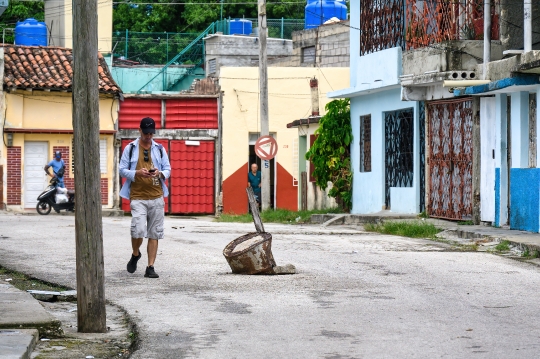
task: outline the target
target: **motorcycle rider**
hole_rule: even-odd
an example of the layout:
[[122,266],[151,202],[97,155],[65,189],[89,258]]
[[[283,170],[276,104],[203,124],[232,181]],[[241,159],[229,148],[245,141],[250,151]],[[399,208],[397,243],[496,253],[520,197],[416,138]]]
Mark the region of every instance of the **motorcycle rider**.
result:
[[[64,176],[65,164],[62,158],[62,155],[60,151],[55,151],[55,158],[48,163],[44,168],[47,175],[53,178],[57,177],[57,182],[56,187],[65,188],[63,176]],[[53,174],[50,173],[48,169],[52,167],[53,169]]]

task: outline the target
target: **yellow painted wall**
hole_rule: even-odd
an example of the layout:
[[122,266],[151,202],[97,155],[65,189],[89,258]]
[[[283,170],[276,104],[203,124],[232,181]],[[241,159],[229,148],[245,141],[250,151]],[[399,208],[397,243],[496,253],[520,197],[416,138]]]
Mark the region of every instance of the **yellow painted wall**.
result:
[[[5,128],[52,129],[72,130],[71,92],[67,93],[36,91],[32,92],[26,91],[19,91],[12,93],[5,94],[6,112],[6,117]],[[100,130],[114,130],[114,124],[118,118],[117,107],[117,101],[111,97],[101,96],[100,101]]]
[[[320,113],[324,114],[324,107],[331,99],[326,98],[326,93],[335,90],[349,87],[349,68],[315,68],[269,67],[268,71],[269,83],[269,106],[270,132],[275,133],[279,148],[276,159],[289,173],[293,175],[293,140],[298,137],[298,130],[294,128],[288,129],[285,125],[295,120],[311,115],[311,93],[308,80],[314,76],[318,79],[319,90]],[[258,79],[258,67],[221,67],[219,82],[224,93],[223,102],[223,180],[227,178],[248,161],[249,141],[249,133],[255,133],[260,132],[260,121],[258,95],[259,88]]]
[[[45,1],[45,21],[51,32],[49,42],[51,46],[57,46],[69,48],[73,48],[72,0],[59,0],[55,1]],[[104,54],[109,54],[112,50],[113,13],[113,0],[98,0],[98,51]]]
[[[0,116],[2,123],[4,119],[3,113],[6,113],[5,124],[6,128],[65,130],[72,130],[71,93],[54,93],[38,91],[30,92],[21,91],[13,93],[3,93],[2,98],[6,106],[5,111],[2,111]],[[21,170],[24,171],[24,143],[28,141],[48,142],[48,160],[52,160],[53,146],[70,146],[70,159],[63,158],[69,171],[69,177],[74,178],[71,167],[72,155],[72,144],[73,134],[45,134],[13,133],[13,146],[21,146]],[[118,115],[118,101],[108,96],[102,95],[100,99],[100,130],[110,131],[114,130]],[[101,178],[108,178],[108,207],[113,207],[113,186],[115,166],[114,157],[114,134],[101,134],[100,139],[107,139],[107,172],[101,174]],[[7,148],[2,142],[0,154],[1,155],[0,164],[4,164],[4,202],[7,202]],[[21,183],[22,199],[22,204],[12,209],[24,209],[24,175],[22,175]]]

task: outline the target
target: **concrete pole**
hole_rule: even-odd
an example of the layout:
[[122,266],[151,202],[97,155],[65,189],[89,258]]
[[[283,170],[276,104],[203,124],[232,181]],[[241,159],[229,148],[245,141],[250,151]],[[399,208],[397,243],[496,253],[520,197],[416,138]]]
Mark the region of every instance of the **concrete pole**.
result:
[[[258,11],[259,55],[259,77],[260,109],[261,131],[261,136],[265,136],[269,135],[269,124],[268,101],[268,79],[267,56],[267,30],[266,7],[266,0],[258,0]],[[261,171],[262,179],[261,200],[262,210],[270,209],[270,161],[262,160]]]
[[528,52],[532,50],[532,7],[531,0],[524,0],[524,52]]
[[[491,52],[491,9],[490,0],[484,0],[484,45],[483,68],[483,79],[486,80],[487,78],[488,63],[490,62]],[[528,0],[523,0],[526,1]]]

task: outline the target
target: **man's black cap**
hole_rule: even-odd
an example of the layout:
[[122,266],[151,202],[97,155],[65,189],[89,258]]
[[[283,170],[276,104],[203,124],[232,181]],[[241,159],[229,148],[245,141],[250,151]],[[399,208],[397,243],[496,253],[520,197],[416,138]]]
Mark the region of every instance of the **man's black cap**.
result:
[[155,122],[152,118],[148,117],[146,117],[141,120],[140,127],[143,133],[146,134],[151,133],[155,134]]

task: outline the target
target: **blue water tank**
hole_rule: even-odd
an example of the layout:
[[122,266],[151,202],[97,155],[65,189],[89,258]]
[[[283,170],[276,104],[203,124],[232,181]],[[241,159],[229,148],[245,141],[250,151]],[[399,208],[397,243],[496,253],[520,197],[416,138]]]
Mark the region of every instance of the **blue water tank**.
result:
[[305,29],[315,28],[323,24],[327,21],[334,17],[338,18],[340,20],[347,20],[347,8],[343,0],[308,0],[308,3],[305,8]]
[[17,22],[15,29],[15,45],[36,46],[47,46],[47,27],[44,22],[40,22],[33,18],[29,18],[21,22]]
[[234,20],[230,20],[229,25],[230,24],[229,28],[230,28],[229,34],[232,35],[238,34],[243,35],[250,35],[252,32],[252,21],[244,19],[232,19]]

